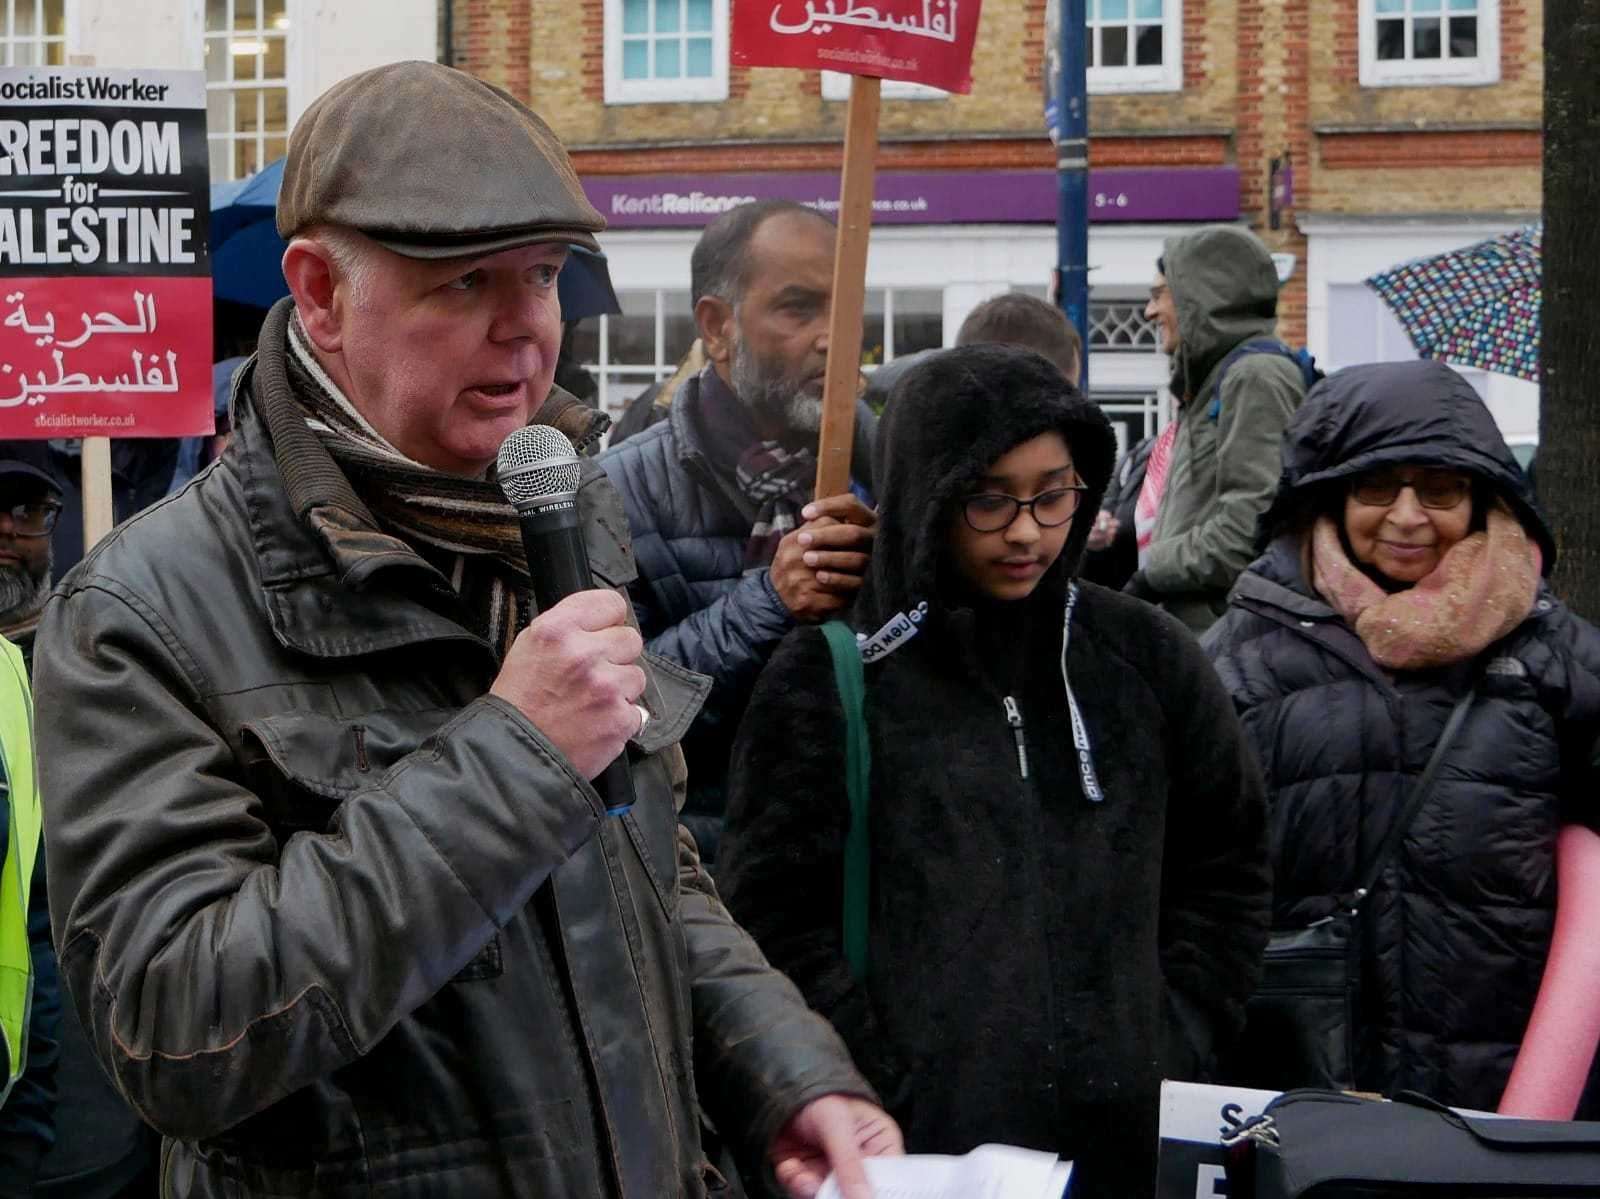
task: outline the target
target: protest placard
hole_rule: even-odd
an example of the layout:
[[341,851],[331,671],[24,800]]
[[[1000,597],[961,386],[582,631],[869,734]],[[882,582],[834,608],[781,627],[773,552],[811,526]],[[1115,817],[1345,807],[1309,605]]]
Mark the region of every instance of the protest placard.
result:
[[837,71],[926,84],[963,94],[971,90],[971,65],[980,9],[980,0],[880,0],[873,4],[853,3],[849,0],[759,0],[755,3],[736,3],[733,18],[733,61],[739,65],[778,66]]
[[209,174],[204,73],[51,67],[0,69],[0,438],[167,437],[210,434],[214,427],[211,379],[212,324],[208,250]]
[[1234,1087],[1163,1081],[1160,1095],[1159,1158],[1156,1199],[1226,1199],[1228,1193],[1222,1137],[1232,1124],[1262,1112],[1279,1092]]

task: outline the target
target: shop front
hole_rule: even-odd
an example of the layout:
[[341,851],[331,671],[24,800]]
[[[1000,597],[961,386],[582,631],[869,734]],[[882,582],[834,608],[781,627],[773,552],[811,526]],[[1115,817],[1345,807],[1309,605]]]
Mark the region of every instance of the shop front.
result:
[[[1017,290],[1047,297],[1056,260],[1057,177],[1048,170],[880,172],[868,266],[863,365],[867,371],[902,354],[951,344],[962,321],[977,304],[998,293]],[[703,225],[737,204],[768,198],[792,199],[831,214],[837,209],[838,179],[833,173],[753,172],[696,175],[587,175],[583,181],[590,199],[610,223],[601,239],[624,314],[583,323],[574,347],[599,380],[601,406],[616,415],[636,393],[670,374],[695,337],[689,294],[689,258]],[[1141,313],[1164,239],[1192,224],[1238,219],[1239,175],[1233,167],[1091,170],[1091,383],[1093,393],[1119,421],[1119,438],[1135,438],[1156,427],[1166,367],[1153,330]]]

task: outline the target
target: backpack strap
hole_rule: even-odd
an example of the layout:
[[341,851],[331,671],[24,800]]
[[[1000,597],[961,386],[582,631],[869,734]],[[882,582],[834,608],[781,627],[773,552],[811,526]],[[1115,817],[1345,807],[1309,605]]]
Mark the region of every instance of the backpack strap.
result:
[[868,902],[870,889],[869,814],[871,759],[864,708],[865,689],[863,664],[854,631],[842,620],[832,620],[820,625],[832,658],[835,679],[845,719],[846,757],[845,778],[850,811],[844,858],[844,885],[842,931],[845,956],[853,979],[859,983],[865,980],[868,960]]
[[1308,391],[1325,374],[1315,366],[1315,360],[1306,349],[1295,350],[1276,338],[1260,338],[1240,344],[1224,358],[1218,375],[1213,399],[1206,411],[1206,418],[1214,423],[1219,418],[1222,390],[1228,371],[1239,359],[1250,355],[1269,354],[1285,358],[1295,365]]

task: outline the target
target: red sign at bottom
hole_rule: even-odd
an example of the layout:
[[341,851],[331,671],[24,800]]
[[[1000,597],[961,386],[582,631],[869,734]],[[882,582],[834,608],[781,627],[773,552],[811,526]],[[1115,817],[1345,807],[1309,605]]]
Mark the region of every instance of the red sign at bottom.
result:
[[103,437],[187,437],[213,433],[211,280],[207,277],[82,277],[0,278],[0,439]]

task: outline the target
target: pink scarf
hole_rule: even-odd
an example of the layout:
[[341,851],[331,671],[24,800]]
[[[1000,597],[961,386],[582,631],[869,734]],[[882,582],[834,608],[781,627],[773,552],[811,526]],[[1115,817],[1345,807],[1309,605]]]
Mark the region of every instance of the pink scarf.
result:
[[1389,594],[1353,563],[1344,549],[1335,520],[1326,516],[1317,519],[1310,538],[1314,589],[1352,626],[1378,665],[1394,671],[1441,666],[1470,659],[1518,626],[1533,609],[1541,574],[1543,554],[1505,504],[1497,501],[1488,514],[1486,530],[1470,535],[1449,549],[1432,572],[1407,590]]

